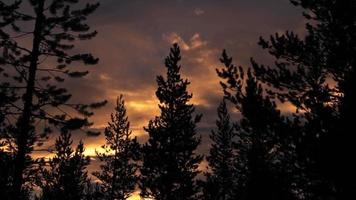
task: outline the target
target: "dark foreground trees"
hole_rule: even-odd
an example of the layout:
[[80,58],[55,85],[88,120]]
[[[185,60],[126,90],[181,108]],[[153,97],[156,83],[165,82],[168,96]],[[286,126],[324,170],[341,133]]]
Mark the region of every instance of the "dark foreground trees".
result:
[[11,124],[9,120],[9,114],[13,111],[10,111],[9,106],[14,99],[15,94],[11,94],[12,90],[9,90],[6,86],[9,84],[3,83],[0,87],[0,193],[6,198],[10,196],[11,182],[11,175],[13,172],[13,157],[8,148],[6,140],[11,138],[7,137],[9,131],[11,127]]
[[250,69],[246,73],[243,69],[232,64],[232,59],[224,51],[220,60],[224,64],[223,68],[216,71],[222,80],[221,84],[226,98],[232,102],[236,109],[243,115],[236,125],[237,133],[237,149],[236,160],[237,164],[235,181],[238,185],[234,189],[236,199],[246,199],[250,200],[257,199],[268,199],[272,200],[283,199],[292,199],[292,183],[289,179],[291,174],[288,174],[288,170],[293,170],[293,165],[290,154],[292,154],[290,146],[291,144],[288,136],[293,129],[287,124],[285,119],[281,116],[280,111],[276,109],[276,104],[263,94],[264,90],[253,75]]
[[80,141],[74,151],[71,146],[73,142],[71,138],[71,134],[68,132],[63,132],[56,141],[54,150],[55,154],[53,158],[49,159],[49,161],[44,160],[43,162],[48,163],[47,167],[41,169],[40,178],[38,184],[42,190],[39,199],[44,200],[58,200],[62,199],[71,200],[84,200],[86,196],[85,190],[89,185],[90,181],[87,174],[86,168],[90,162],[89,157],[84,155],[84,144]]
[[356,16],[354,11],[356,7],[356,2],[351,0],[339,1],[321,1],[293,0],[292,3],[305,9],[304,15],[308,21],[305,37],[301,37],[292,32],[271,36],[270,40],[261,39],[259,44],[275,58],[274,66],[265,66],[251,60],[258,79],[271,86],[271,95],[278,98],[282,101],[287,101],[291,103],[299,110],[303,111],[302,118],[304,123],[300,132],[294,139],[296,145],[298,158],[305,168],[304,172],[308,179],[305,190],[308,199],[325,199],[329,198],[344,199],[352,198],[354,194],[349,184],[354,174],[354,164],[353,159],[354,145],[352,145],[354,116],[356,110],[355,103],[356,98],[355,91],[356,74],[355,70],[356,36]]
[[[253,70],[247,73],[248,77],[244,80],[244,70],[238,68],[231,65],[231,59],[224,55],[222,60],[226,67],[224,71],[218,71],[219,76],[225,80],[222,84],[226,96],[236,107],[242,113],[243,117],[239,124],[239,133],[247,134],[244,138],[248,138],[249,149],[247,155],[247,168],[246,193],[242,192],[242,199],[346,199],[354,194],[349,184],[354,174],[352,158],[353,147],[351,143],[354,117],[350,114],[355,112],[355,94],[355,57],[355,27],[356,16],[353,11],[356,7],[356,3],[352,1],[315,1],[293,0],[292,3],[305,9],[304,15],[309,22],[306,26],[306,33],[303,38],[292,32],[288,32],[271,36],[270,40],[261,39],[259,44],[275,58],[274,66],[263,66],[252,60]],[[295,106],[296,110],[292,115],[286,118],[281,116],[275,106],[273,101],[287,102]],[[264,83],[263,88],[258,82]]]
[[142,150],[143,156],[143,165],[140,171],[141,173],[140,185],[142,197],[151,197],[158,200],[172,200],[176,199],[185,200],[195,199],[198,191],[195,178],[199,172],[197,168],[203,157],[196,155],[195,151],[200,142],[200,138],[197,134],[196,129],[196,124],[200,121],[201,115],[194,116],[194,106],[188,103],[193,96],[187,92],[188,81],[181,78],[180,71],[181,67],[178,63],[181,59],[180,50],[177,44],[174,44],[169,55],[164,62],[168,73],[165,79],[162,75],[157,77],[158,88],[156,92],[156,95],[160,102],[159,106],[161,114],[154,119],[150,121],[148,127],[145,128],[149,136],[148,142],[144,145]]
[[138,178],[137,174],[138,166],[137,162],[140,158],[140,146],[136,138],[132,138],[132,133],[130,129],[130,124],[126,112],[125,104],[122,94],[117,100],[115,111],[111,116],[111,122],[109,122],[108,126],[105,130],[105,134],[106,144],[102,146],[104,153],[97,153],[97,156],[102,163],[100,166],[101,171],[94,172],[93,174],[101,183],[100,188],[101,199],[114,200],[119,199],[124,200],[130,197],[132,193],[136,188],[138,182]]
[[[48,133],[54,128],[60,129],[64,126],[71,130],[90,125],[87,119],[92,113],[90,109],[102,106],[105,102],[88,105],[80,104],[70,101],[71,95],[66,89],[56,86],[67,78],[75,78],[85,76],[89,71],[78,71],[69,65],[75,62],[87,65],[97,64],[98,60],[89,53],[73,53],[75,41],[90,39],[96,35],[96,31],[92,31],[86,21],[88,16],[95,11],[99,4],[95,3],[81,4],[77,1],[56,0],[56,1],[39,0],[19,1],[0,1],[0,68],[2,95],[5,87],[11,94],[15,94],[14,99],[7,104],[8,108],[7,116],[10,121],[7,130],[1,133],[1,140],[7,148],[13,163],[8,185],[11,196],[3,198],[16,199],[25,199],[27,187],[32,180],[31,175],[35,162],[31,159],[30,155],[34,148],[46,141]],[[68,113],[74,111],[82,116],[71,117]]]

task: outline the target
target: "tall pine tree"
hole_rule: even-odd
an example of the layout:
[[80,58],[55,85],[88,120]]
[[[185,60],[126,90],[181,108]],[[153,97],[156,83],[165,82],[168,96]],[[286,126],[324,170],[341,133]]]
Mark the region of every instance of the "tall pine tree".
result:
[[239,180],[240,186],[238,190],[240,198],[250,200],[258,199],[283,200],[293,198],[292,191],[292,182],[287,175],[287,167],[293,166],[293,162],[288,155],[291,153],[292,147],[289,143],[289,138],[286,134],[293,129],[285,123],[285,119],[280,115],[280,111],[276,109],[276,104],[267,96],[264,95],[264,90],[253,75],[250,68],[247,72],[247,76],[245,79],[245,73],[243,69],[232,64],[232,60],[224,50],[221,60],[225,67],[217,71],[219,77],[223,79],[222,85],[226,98],[231,101],[242,115],[242,117],[237,125],[239,141],[239,157],[241,169],[239,176]]
[[165,64],[167,71],[167,77],[158,76],[157,81],[158,87],[156,95],[160,102],[159,106],[161,114],[151,121],[145,129],[149,136],[148,142],[143,147],[143,165],[141,169],[141,181],[140,185],[142,197],[148,197],[160,200],[189,200],[194,199],[197,194],[197,188],[195,178],[199,172],[197,168],[203,157],[196,155],[195,151],[201,140],[196,131],[196,124],[201,120],[201,115],[194,116],[194,106],[188,103],[193,96],[187,92],[187,88],[189,81],[181,78],[180,72],[181,66],[177,63],[181,60],[180,49],[176,43],[171,49],[170,54],[165,60]]
[[206,172],[206,183],[203,191],[204,195],[204,199],[213,200],[213,199],[220,200],[232,200],[237,199],[235,195],[239,185],[237,177],[238,173],[237,162],[238,158],[236,146],[237,146],[237,134],[235,128],[231,122],[227,107],[225,100],[220,104],[217,110],[218,112],[218,119],[216,122],[217,130],[211,132],[210,138],[212,142],[212,146],[209,154],[207,158],[209,165],[209,169],[211,172]]
[[136,173],[138,168],[137,162],[140,157],[140,146],[136,138],[132,138],[132,133],[130,129],[130,124],[126,115],[125,103],[122,94],[117,100],[114,114],[111,114],[111,121],[105,131],[106,144],[102,146],[106,153],[97,153],[97,156],[102,163],[100,166],[101,170],[93,173],[101,182],[100,189],[103,199],[112,200],[118,199],[123,200],[129,198],[135,189],[138,182],[138,177]]
[[[12,147],[11,152],[14,158],[13,172],[10,185],[12,194],[10,199],[21,200],[25,198],[22,194],[29,182],[34,162],[29,156],[34,148],[46,141],[48,135],[54,127],[59,129],[63,126],[70,126],[75,129],[91,125],[86,119],[93,114],[91,109],[102,106],[106,102],[101,102],[88,105],[71,101],[71,94],[64,88],[57,86],[68,78],[77,78],[85,76],[89,71],[79,71],[69,65],[76,63],[87,65],[94,65],[99,61],[89,53],[79,53],[74,48],[76,43],[80,40],[87,40],[93,38],[97,32],[92,30],[86,22],[88,16],[94,12],[99,4],[95,3],[80,4],[79,0],[57,0],[53,1],[47,0],[31,0],[27,1],[17,0],[15,1],[0,1],[0,65],[1,85],[13,90],[17,97],[10,104],[11,108],[8,114],[13,119],[11,123],[14,128],[7,136],[12,140],[7,140],[6,146]],[[79,113],[79,115],[71,115],[67,113]],[[34,124],[41,125],[35,127]],[[39,127],[44,127],[41,131]]]

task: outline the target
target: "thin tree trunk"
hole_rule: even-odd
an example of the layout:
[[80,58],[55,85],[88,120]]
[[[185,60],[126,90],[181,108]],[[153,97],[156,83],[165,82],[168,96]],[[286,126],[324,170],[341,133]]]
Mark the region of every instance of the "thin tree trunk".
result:
[[35,82],[37,67],[38,60],[40,53],[39,51],[42,38],[41,37],[43,25],[44,17],[43,13],[44,7],[44,0],[39,0],[37,9],[36,10],[36,15],[37,17],[35,23],[33,42],[32,47],[32,51],[30,63],[29,73],[28,74],[26,92],[24,96],[24,103],[23,112],[21,117],[18,122],[17,143],[18,151],[16,152],[15,159],[13,187],[13,198],[16,200],[21,200],[22,187],[24,182],[23,177],[24,170],[26,169],[25,162],[26,156],[29,152],[30,127],[31,117],[32,115],[33,97]]

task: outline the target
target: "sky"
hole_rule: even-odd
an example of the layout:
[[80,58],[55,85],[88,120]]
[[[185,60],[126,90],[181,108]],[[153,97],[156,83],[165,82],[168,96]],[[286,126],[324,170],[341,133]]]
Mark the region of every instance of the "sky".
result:
[[[203,138],[208,135],[216,120],[216,108],[223,97],[215,69],[221,67],[218,59],[224,48],[234,59],[234,63],[245,68],[250,67],[249,61],[251,57],[262,63],[271,63],[271,58],[257,44],[260,35],[267,38],[272,34],[282,33],[288,29],[302,34],[305,23],[301,15],[301,11],[286,0],[121,0],[100,0],[101,6],[89,19],[90,25],[99,32],[98,36],[90,41],[81,43],[78,47],[78,51],[89,51],[100,58],[99,65],[89,68],[90,74],[82,80],[73,79],[65,83],[67,88],[72,92],[74,101],[91,102],[105,99],[109,102],[107,106],[97,111],[93,118],[94,128],[101,129],[105,127],[113,110],[118,95],[123,94],[126,101],[126,105],[133,132],[143,143],[147,136],[143,129],[153,117],[159,113],[158,102],[155,96],[156,84],[155,79],[157,75],[165,74],[164,59],[168,54],[172,43],[176,42],[180,45],[182,53],[181,71],[183,76],[191,82],[188,90],[193,93],[192,103],[196,106],[197,113],[203,113],[203,120],[198,126]],[[88,154],[93,154],[96,147],[100,146],[103,141],[103,137],[93,138],[87,138],[82,133],[73,137],[85,139]],[[290,109],[288,105],[280,105],[283,111]],[[204,144],[201,151],[206,152],[209,146]]]
[[[257,45],[260,36],[267,38],[272,34],[284,32],[289,29],[299,34],[303,34],[305,23],[300,9],[295,7],[287,0],[99,0],[101,5],[96,12],[89,17],[89,23],[93,29],[98,30],[98,36],[91,40],[82,42],[77,46],[76,52],[91,52],[100,59],[98,65],[89,67],[90,74],[83,79],[70,79],[61,85],[67,88],[73,95],[73,102],[83,102],[88,103],[107,99],[108,103],[105,107],[98,110],[92,119],[94,123],[93,128],[103,130],[107,124],[114,109],[117,97],[122,93],[126,101],[126,106],[133,133],[141,143],[146,142],[147,136],[143,129],[149,121],[159,114],[158,103],[155,93],[157,86],[155,80],[157,75],[165,75],[164,58],[169,54],[169,49],[173,43],[179,43],[182,52],[181,72],[183,77],[188,79],[191,83],[188,89],[193,95],[191,102],[195,105],[197,114],[202,113],[203,117],[198,126],[198,131],[203,139],[197,153],[206,154],[209,148],[209,133],[215,125],[217,106],[222,99],[223,95],[215,69],[223,66],[218,62],[222,51],[226,49],[229,55],[233,57],[235,64],[246,68],[250,67],[250,57],[254,58],[261,63],[271,63],[271,57]],[[87,155],[93,156],[104,142],[104,136],[88,137],[82,132],[74,132],[73,137],[76,144],[80,139],[84,141]],[[279,108],[284,112],[293,109],[288,105],[279,104]],[[90,172],[98,167],[94,160],[89,168]],[[33,157],[46,156],[51,154],[36,152]],[[231,113],[236,120],[239,114],[232,108]],[[53,144],[56,135],[52,135],[50,141],[46,146]],[[202,163],[202,168],[206,168],[206,164]]]
[[[93,102],[108,99],[108,105],[98,110],[92,120],[94,124],[93,128],[101,130],[106,126],[114,109],[117,96],[123,94],[125,99],[129,118],[134,135],[143,143],[148,137],[143,129],[153,117],[159,114],[158,103],[155,93],[157,86],[155,80],[157,75],[165,75],[164,59],[168,54],[172,43],[179,43],[182,53],[181,70],[183,77],[188,79],[191,83],[188,89],[193,95],[192,102],[196,107],[196,111],[203,114],[202,121],[198,124],[199,132],[203,138],[199,152],[206,153],[209,147],[208,135],[215,124],[216,116],[216,109],[223,96],[215,69],[223,66],[219,62],[219,58],[223,49],[227,50],[228,54],[234,58],[234,63],[245,68],[250,67],[250,57],[254,58],[261,63],[271,63],[271,58],[257,44],[260,36],[267,38],[272,34],[284,32],[289,29],[302,34],[305,24],[301,14],[301,10],[295,7],[287,0],[120,0],[100,0],[101,7],[89,18],[89,25],[100,33],[94,39],[80,43],[77,47],[77,52],[91,52],[100,59],[98,65],[89,67],[90,74],[81,80],[73,79],[65,82],[64,86],[72,93],[74,102]],[[80,132],[73,134],[75,141],[83,139],[86,145],[86,155],[95,155],[95,149],[99,149],[104,141],[103,135],[92,138]],[[292,108],[287,105],[279,105],[282,112]],[[238,116],[233,109],[231,115]]]
[[[168,54],[172,43],[179,43],[182,54],[181,70],[183,77],[188,79],[191,83],[188,89],[193,95],[192,102],[196,107],[196,111],[203,114],[202,122],[198,124],[198,131],[202,136],[203,140],[198,152],[207,154],[209,147],[208,135],[215,125],[216,115],[216,109],[223,96],[215,69],[221,67],[219,57],[223,49],[227,50],[228,54],[234,58],[234,63],[247,68],[251,66],[249,61],[252,56],[260,63],[271,63],[271,58],[257,44],[260,36],[267,38],[272,34],[293,30],[302,35],[305,24],[302,15],[301,10],[295,7],[287,0],[100,0],[101,7],[89,18],[89,24],[99,32],[98,36],[92,40],[83,42],[76,47],[79,52],[91,52],[100,59],[99,64],[89,68],[90,74],[82,79],[75,79],[67,81],[64,85],[73,95],[73,102],[93,102],[108,99],[108,105],[98,110],[92,119],[94,123],[93,128],[101,130],[106,126],[114,109],[117,96],[124,95],[133,133],[141,142],[145,142],[147,135],[143,130],[150,119],[159,114],[158,102],[155,96],[156,84],[156,75],[165,75],[164,59]],[[73,134],[75,141],[84,140],[87,155],[95,155],[95,149],[99,150],[104,141],[103,135],[96,137],[89,137],[79,131]],[[279,105],[280,109],[285,112],[292,109],[289,105]],[[90,172],[98,166],[94,164],[89,167]],[[237,117],[238,113],[232,110],[232,115]],[[35,157],[44,155],[37,153]],[[202,168],[207,167],[203,163]]]

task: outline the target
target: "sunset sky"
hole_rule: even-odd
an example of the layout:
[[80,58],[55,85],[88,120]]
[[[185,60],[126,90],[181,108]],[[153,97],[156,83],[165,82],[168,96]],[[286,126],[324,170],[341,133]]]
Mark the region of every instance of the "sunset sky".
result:
[[352,149],[350,132],[353,128],[356,96],[354,92],[356,73],[354,55],[356,51],[356,0],[335,1],[307,0],[0,0],[0,183],[1,199],[21,200],[26,199],[115,199],[142,200],[165,199],[342,199],[353,192],[347,184],[354,169],[344,167],[350,162]]
[[[118,95],[123,94],[125,99],[132,130],[139,137],[140,141],[145,141],[145,133],[142,127],[147,125],[149,120],[158,114],[158,103],[155,96],[156,84],[155,79],[157,75],[165,73],[163,62],[172,43],[176,42],[180,45],[182,52],[182,74],[192,82],[188,90],[193,93],[192,103],[196,105],[197,113],[203,113],[203,118],[199,126],[199,130],[204,139],[199,151],[206,152],[209,147],[207,139],[211,128],[214,128],[216,116],[216,108],[222,97],[219,81],[214,69],[221,66],[218,59],[223,48],[234,58],[234,64],[250,67],[249,60],[251,56],[264,63],[269,63],[269,56],[258,47],[257,42],[260,36],[269,37],[270,34],[292,30],[300,34],[305,26],[299,9],[292,6],[288,0],[128,0],[100,0],[101,6],[90,18],[90,25],[100,33],[93,40],[79,44],[79,50],[90,51],[100,58],[99,65],[90,68],[90,74],[82,80],[74,79],[65,83],[73,95],[73,101],[92,102],[107,99],[108,105],[97,111],[93,119],[95,128],[102,129],[106,126]],[[100,148],[104,141],[103,136],[89,138],[80,132],[73,135],[75,140],[84,139],[88,155],[95,155],[95,148]],[[289,108],[285,104],[281,109],[285,111]]]

